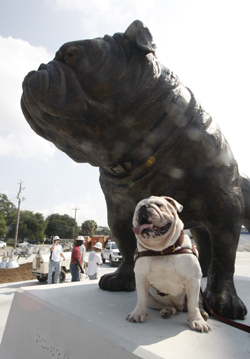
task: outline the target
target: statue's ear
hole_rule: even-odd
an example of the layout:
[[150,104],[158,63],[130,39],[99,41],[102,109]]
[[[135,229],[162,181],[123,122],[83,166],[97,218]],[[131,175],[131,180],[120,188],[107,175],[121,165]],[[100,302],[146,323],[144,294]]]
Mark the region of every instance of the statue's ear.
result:
[[148,28],[144,26],[144,25],[141,21],[137,20],[135,20],[127,29],[125,32],[125,37],[132,42],[133,42],[142,50],[147,53],[155,53],[156,46],[153,42],[153,38]]

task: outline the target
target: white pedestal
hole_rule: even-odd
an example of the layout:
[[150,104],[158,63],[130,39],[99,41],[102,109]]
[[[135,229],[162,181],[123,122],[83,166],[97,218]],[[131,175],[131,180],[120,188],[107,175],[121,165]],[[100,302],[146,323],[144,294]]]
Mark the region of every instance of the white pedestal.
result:
[[[208,334],[203,334],[190,330],[187,321],[187,313],[182,313],[166,320],[161,318],[158,311],[149,309],[149,316],[146,322],[142,324],[130,323],[126,321],[127,314],[132,311],[136,303],[136,292],[109,292],[100,290],[96,281],[89,281],[85,282],[54,285],[45,285],[20,289],[15,294],[0,348],[0,359],[81,359],[114,358],[125,359],[142,358],[149,359],[164,358],[171,359],[190,358],[194,359],[235,358],[248,359],[250,355],[250,339],[249,334],[221,323],[214,319],[208,319],[213,331]],[[239,295],[250,310],[250,278],[244,277],[238,277],[235,282]],[[250,325],[249,314],[244,323]]]

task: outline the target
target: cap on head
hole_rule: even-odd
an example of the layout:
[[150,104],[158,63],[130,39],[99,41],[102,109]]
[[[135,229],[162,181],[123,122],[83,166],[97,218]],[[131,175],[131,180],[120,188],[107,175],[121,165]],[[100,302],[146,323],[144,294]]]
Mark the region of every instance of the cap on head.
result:
[[78,236],[76,239],[76,240],[83,241],[84,241],[84,237],[82,236]]
[[94,248],[101,249],[102,249],[102,243],[101,242],[97,242],[94,246]]
[[52,239],[55,241],[56,240],[60,240],[59,236],[56,236]]

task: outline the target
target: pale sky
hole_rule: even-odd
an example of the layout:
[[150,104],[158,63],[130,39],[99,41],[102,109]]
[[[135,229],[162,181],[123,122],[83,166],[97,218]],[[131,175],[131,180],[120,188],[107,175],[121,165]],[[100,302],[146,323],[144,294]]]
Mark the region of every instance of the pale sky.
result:
[[74,217],[77,208],[77,221],[79,225],[86,220],[93,219],[101,226],[107,226],[107,214],[104,196],[99,185],[99,170],[87,164],[76,164],[52,144],[36,135],[30,128],[21,112],[20,103],[22,80],[28,72],[51,60],[60,46],[68,41],[99,37],[125,31],[132,21],[139,19],[150,29],[157,47],[157,55],[161,63],[176,73],[184,85],[191,89],[204,108],[218,122],[232,149],[241,171],[250,176],[250,162],[248,158],[249,144],[249,108],[250,58],[249,43],[250,27],[249,16],[250,4],[249,0],[114,0],[0,0],[0,139],[0,193],[5,193],[11,201],[17,205],[16,197],[21,179],[25,188],[21,195],[27,199],[21,203],[21,209],[43,213],[45,217],[51,213],[67,214]]

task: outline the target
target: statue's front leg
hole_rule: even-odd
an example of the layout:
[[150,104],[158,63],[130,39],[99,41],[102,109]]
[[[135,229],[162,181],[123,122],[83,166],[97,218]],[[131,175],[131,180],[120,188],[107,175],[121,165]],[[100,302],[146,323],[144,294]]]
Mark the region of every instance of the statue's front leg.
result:
[[122,255],[123,261],[119,267],[115,272],[106,274],[102,276],[99,282],[100,288],[104,290],[117,291],[131,291],[135,290],[134,265],[134,254],[136,246],[136,242],[135,237],[132,231],[132,220],[126,221],[121,221],[116,215],[116,221],[117,229],[116,226],[112,229],[113,239],[116,243]]
[[128,191],[125,194],[117,193],[117,189],[113,191],[107,193],[107,187],[110,189],[110,186],[106,186],[101,182],[106,199],[108,212],[108,222],[113,237],[112,238],[116,243],[122,255],[123,261],[119,267],[115,272],[106,274],[102,276],[99,282],[100,289],[114,291],[131,291],[135,290],[134,263],[134,255],[136,247],[136,239],[132,229],[132,223],[133,211],[135,207],[135,203],[130,199],[134,196],[129,196]]
[[99,283],[99,287],[104,290],[115,291],[134,291],[135,289],[135,281],[133,269],[134,268],[134,264],[129,264],[125,262],[123,262],[115,272],[106,274],[101,277]]
[[[247,308],[238,296],[234,284],[234,279],[233,281],[235,259],[240,231],[240,222],[236,216],[229,217],[227,224],[220,227],[218,226],[209,227],[209,233],[211,234],[212,248],[212,257],[207,280],[207,286],[204,293],[207,300],[212,309],[220,315],[226,318],[235,319],[243,319],[247,313]],[[234,221],[231,220],[232,217]]]

